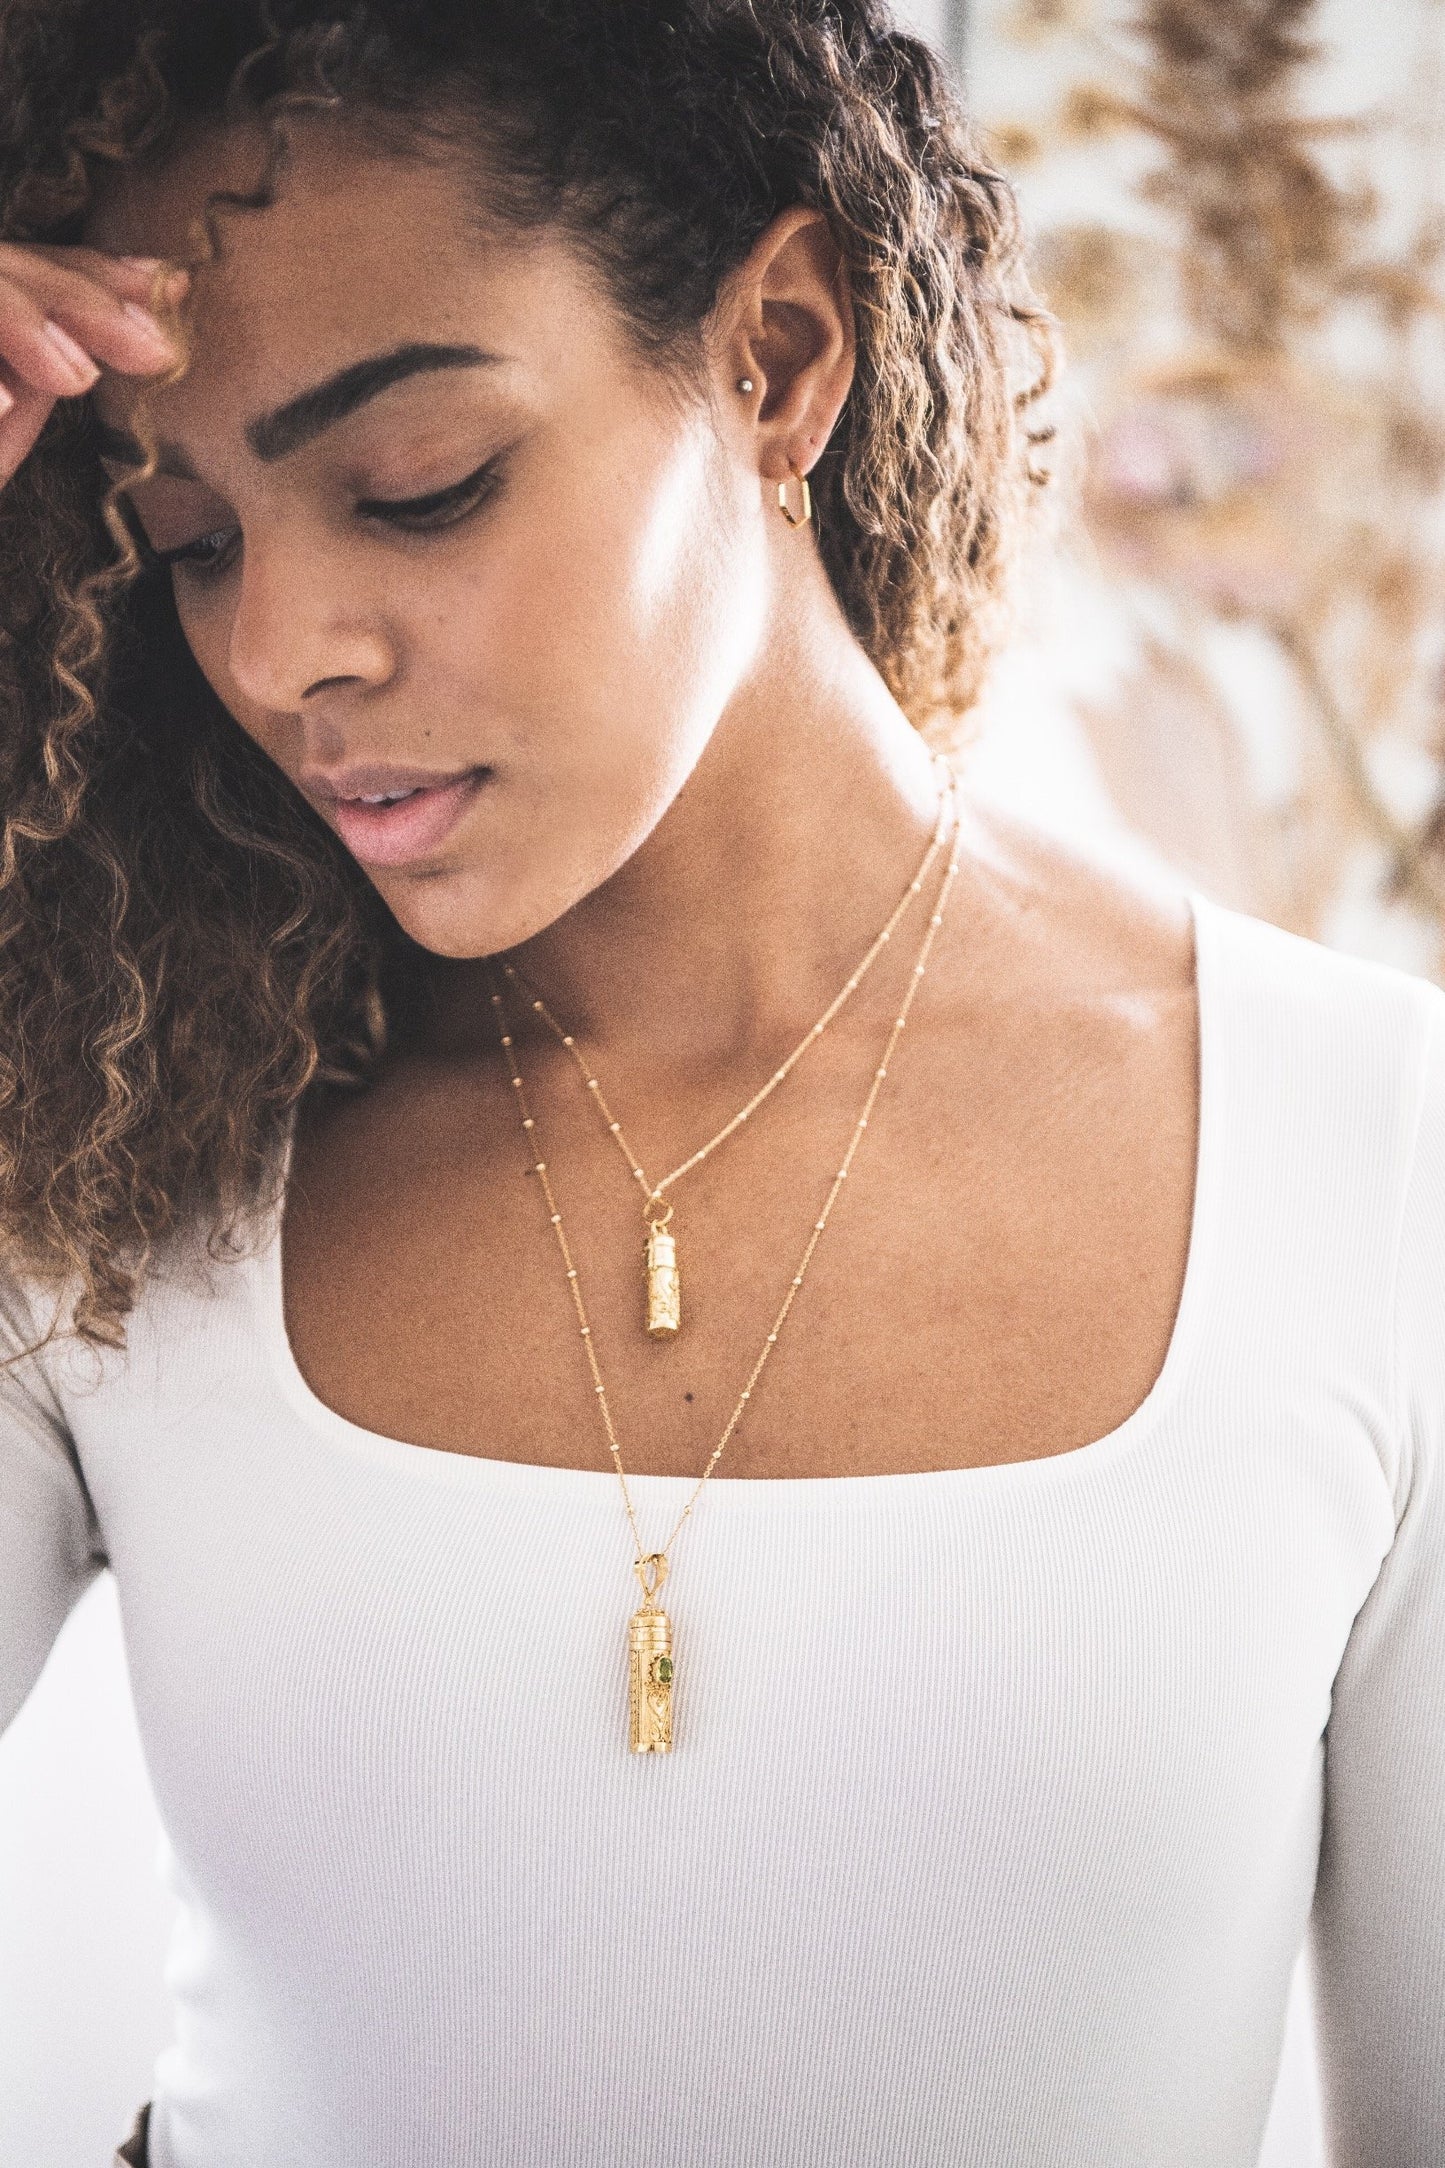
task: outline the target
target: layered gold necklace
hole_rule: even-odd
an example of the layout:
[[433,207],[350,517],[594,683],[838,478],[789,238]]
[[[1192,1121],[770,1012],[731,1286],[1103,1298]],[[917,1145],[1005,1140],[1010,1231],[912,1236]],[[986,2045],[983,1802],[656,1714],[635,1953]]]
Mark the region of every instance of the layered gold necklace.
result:
[[[670,1752],[674,1743],[673,1698],[676,1682],[671,1620],[655,1601],[669,1569],[667,1551],[685,1523],[702,1488],[741,1421],[795,1301],[862,1140],[926,968],[959,868],[956,790],[950,770],[930,855],[904,900],[904,908],[919,886],[952,821],[953,849],[905,991],[846,1150],[767,1336],[703,1473],[662,1549],[645,1554],[627,1486],[620,1448],[573,1254],[566,1234],[521,1071],[499,975],[493,973],[490,998],[523,1129],[561,1257],[602,1422],[619,1479],[636,1548],[633,1569],[643,1590],[643,1603],[630,1617],[628,1634],[629,1742],[633,1752]],[[846,1000],[881,941],[843,992]],[[704,1149],[709,1151],[738,1125],[737,1119]],[[667,1179],[674,1182],[698,1155]],[[819,1032],[817,1026],[801,1044],[805,1048]],[[786,1069],[776,1072],[767,1089],[779,1082]],[[621,1133],[607,1116],[613,1135]],[[650,1188],[649,1203],[659,1194]]]
[[572,1033],[566,1031],[520,970],[504,958],[499,960],[508,981],[573,1059],[584,1081],[588,1095],[642,1193],[645,1227],[643,1326],[651,1338],[677,1335],[682,1323],[681,1278],[673,1205],[666,1193],[740,1129],[782,1083],[840,1013],[897,930],[915,897],[922,892],[942,845],[953,799],[951,770],[940,761],[944,776],[938,821],[922,863],[878,935],[830,1005],[752,1098],[711,1138],[658,1182],[650,1182],[605,1098],[600,1083]]

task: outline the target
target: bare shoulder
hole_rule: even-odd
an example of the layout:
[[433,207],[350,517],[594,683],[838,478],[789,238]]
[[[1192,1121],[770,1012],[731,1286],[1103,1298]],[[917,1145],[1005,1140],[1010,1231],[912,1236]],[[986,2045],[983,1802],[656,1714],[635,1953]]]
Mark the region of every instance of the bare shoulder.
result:
[[990,799],[970,798],[965,802],[965,910],[971,914],[972,937],[962,945],[976,998],[987,999],[990,989],[1016,1004],[1110,1005],[1115,1002],[1155,1003],[1165,1012],[1192,1006],[1195,968],[1192,914],[1184,881],[1164,873],[1154,876],[1111,854],[1038,827]]

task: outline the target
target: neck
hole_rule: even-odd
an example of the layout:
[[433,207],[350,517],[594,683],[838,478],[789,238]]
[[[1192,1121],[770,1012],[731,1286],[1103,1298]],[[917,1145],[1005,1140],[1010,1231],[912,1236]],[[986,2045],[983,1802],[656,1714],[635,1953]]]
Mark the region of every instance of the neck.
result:
[[[729,707],[683,789],[648,839],[613,877],[510,956],[567,1030],[623,1061],[643,1053],[677,1079],[697,1078],[805,1030],[838,991],[912,880],[938,821],[939,766],[852,639],[837,644],[829,672],[790,656],[779,683],[752,685]],[[443,968],[443,1013],[485,1017],[484,966],[462,963]]]

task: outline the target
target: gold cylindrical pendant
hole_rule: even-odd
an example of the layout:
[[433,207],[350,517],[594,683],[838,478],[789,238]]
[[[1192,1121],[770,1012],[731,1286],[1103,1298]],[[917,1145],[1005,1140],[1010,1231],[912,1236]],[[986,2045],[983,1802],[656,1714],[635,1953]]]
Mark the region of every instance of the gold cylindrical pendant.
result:
[[631,1617],[629,1637],[629,1655],[631,1750],[635,1752],[666,1752],[672,1750],[672,1696],[673,1674],[670,1622],[665,1611],[643,1607]]
[[646,1244],[646,1331],[651,1337],[674,1335],[680,1328],[680,1277],[677,1263],[675,1239],[663,1223],[653,1222],[649,1229]]

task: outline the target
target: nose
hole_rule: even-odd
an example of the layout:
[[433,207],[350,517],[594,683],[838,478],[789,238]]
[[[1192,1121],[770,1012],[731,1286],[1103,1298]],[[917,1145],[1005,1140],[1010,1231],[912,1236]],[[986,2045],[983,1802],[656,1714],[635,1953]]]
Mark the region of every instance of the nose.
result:
[[230,626],[227,661],[233,684],[246,701],[273,713],[295,714],[320,692],[348,689],[359,692],[386,684],[396,668],[392,642],[367,607],[364,585],[318,542],[304,548],[275,537],[253,539],[248,535],[241,569],[238,600]]

